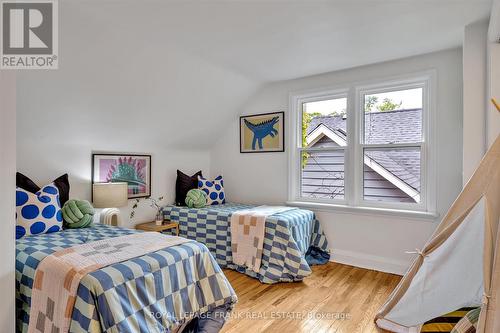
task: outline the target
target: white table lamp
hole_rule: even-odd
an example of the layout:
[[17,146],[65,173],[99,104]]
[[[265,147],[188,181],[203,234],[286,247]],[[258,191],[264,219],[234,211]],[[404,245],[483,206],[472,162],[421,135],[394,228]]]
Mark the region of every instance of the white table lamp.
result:
[[93,203],[96,208],[102,208],[123,207],[128,205],[128,184],[125,182],[113,182],[109,183],[93,183]]

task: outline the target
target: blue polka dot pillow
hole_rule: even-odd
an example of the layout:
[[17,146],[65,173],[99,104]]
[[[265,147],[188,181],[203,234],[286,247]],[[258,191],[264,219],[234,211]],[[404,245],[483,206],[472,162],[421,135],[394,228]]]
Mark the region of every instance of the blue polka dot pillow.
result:
[[55,232],[62,230],[62,223],[63,221],[59,196],[59,189],[53,184],[48,184],[37,192],[33,193],[17,187],[16,192],[16,240],[24,236]]
[[207,195],[207,205],[217,205],[225,203],[225,196],[223,184],[223,180],[222,176],[218,176],[212,181],[206,179],[198,175],[198,189],[204,191]]

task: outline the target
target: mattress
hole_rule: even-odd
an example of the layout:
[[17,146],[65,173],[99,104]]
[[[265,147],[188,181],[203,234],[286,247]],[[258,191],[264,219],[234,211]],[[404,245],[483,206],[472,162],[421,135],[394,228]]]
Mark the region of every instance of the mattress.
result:
[[233,213],[238,210],[248,209],[256,206],[231,203],[221,205],[211,206],[199,209],[194,208],[171,206],[163,207],[164,218],[173,221],[179,222],[179,228],[180,236],[195,240],[206,245],[221,267],[233,269],[258,279],[264,283],[290,282],[299,281],[312,273],[310,265],[325,263],[329,258],[327,240],[313,211],[301,209],[294,209],[268,216],[266,220],[265,236],[261,267],[258,273],[245,267],[234,264],[232,260],[230,221]]
[[[200,321],[211,318],[210,313],[217,313],[230,311],[237,300],[235,292],[205,245],[195,241],[190,241],[129,260],[114,264],[95,271],[83,277],[78,288],[76,302],[73,310],[70,331],[77,332],[169,332],[194,318]],[[27,332],[33,280],[37,266],[45,257],[59,250],[83,243],[135,233],[140,231],[97,224],[90,228],[80,229],[70,229],[54,233],[25,237],[16,241],[16,306],[17,332]]]

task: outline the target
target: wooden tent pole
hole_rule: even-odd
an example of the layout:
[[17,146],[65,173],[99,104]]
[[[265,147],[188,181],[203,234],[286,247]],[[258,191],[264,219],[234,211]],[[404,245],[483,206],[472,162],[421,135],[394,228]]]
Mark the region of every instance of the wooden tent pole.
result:
[[499,112],[500,112],[500,104],[494,99],[496,98],[491,98],[491,101]]

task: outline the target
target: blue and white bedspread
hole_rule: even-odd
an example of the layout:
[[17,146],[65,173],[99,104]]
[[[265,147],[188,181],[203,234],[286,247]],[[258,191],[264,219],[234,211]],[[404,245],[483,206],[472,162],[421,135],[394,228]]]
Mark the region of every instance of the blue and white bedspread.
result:
[[[190,241],[100,269],[83,277],[78,288],[76,303],[73,311],[70,332],[168,332],[193,318],[207,318],[214,314],[220,317],[232,308],[237,299],[233,289],[205,245],[194,241]],[[23,332],[27,330],[33,280],[37,266],[45,257],[61,249],[88,242],[130,234],[138,231],[97,224],[90,228],[82,229],[72,229],[54,233],[25,237],[16,241],[16,306],[17,330]]]
[[231,216],[234,211],[255,207],[256,206],[228,203],[223,205],[207,207],[200,209],[172,206],[167,206],[163,208],[164,217],[169,220],[179,222],[180,236],[195,240],[205,244],[211,252],[221,267],[233,269],[259,279],[262,283],[270,283],[300,281],[311,273],[310,264],[324,263],[329,260],[328,243],[319,223],[312,211],[300,209],[293,209],[266,217],[266,223],[264,245],[260,272],[256,273],[251,269],[233,264],[232,257],[230,226]]

